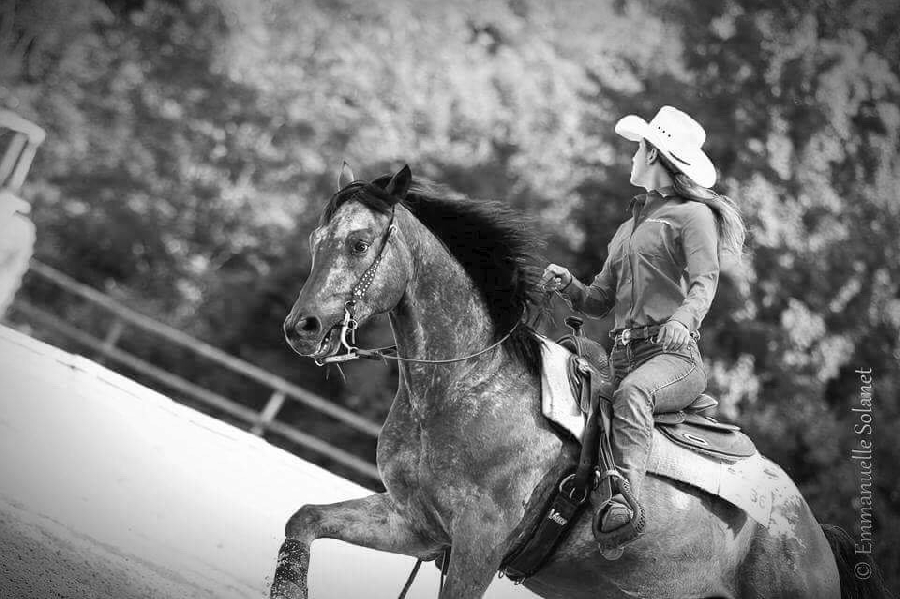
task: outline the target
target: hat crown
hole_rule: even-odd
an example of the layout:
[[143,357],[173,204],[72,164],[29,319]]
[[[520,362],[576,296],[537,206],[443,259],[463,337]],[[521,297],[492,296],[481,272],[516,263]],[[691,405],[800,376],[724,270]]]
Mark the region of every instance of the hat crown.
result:
[[702,147],[705,142],[706,134],[702,126],[687,114],[676,108],[669,106],[663,106],[649,124],[650,128],[654,128],[663,136],[661,137],[677,146],[688,146],[698,149]]

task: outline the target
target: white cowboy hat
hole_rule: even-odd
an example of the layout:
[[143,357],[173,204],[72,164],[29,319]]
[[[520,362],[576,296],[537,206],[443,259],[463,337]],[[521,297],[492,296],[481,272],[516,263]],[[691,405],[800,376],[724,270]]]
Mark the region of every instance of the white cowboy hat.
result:
[[614,127],[616,133],[632,141],[638,141],[645,139],[654,145],[680,171],[703,187],[710,188],[715,184],[717,176],[715,167],[702,149],[706,135],[702,126],[687,114],[671,106],[663,106],[649,124],[643,119],[635,115],[629,115],[619,120]]

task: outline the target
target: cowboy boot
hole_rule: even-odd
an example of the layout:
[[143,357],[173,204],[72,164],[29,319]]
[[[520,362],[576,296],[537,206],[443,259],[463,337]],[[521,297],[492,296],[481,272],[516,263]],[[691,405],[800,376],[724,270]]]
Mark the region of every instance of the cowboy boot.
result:
[[602,511],[600,531],[604,533],[611,532],[627,524],[632,520],[634,513],[621,493],[616,493],[609,501]]
[[[610,532],[632,521],[634,517],[634,509],[639,499],[649,457],[653,426],[653,417],[651,405],[645,391],[637,387],[625,384],[619,387],[613,395],[612,426],[612,449],[614,460],[624,479],[619,484],[626,487],[612,496],[601,517],[600,532]],[[625,497],[625,493],[630,495],[630,501]]]

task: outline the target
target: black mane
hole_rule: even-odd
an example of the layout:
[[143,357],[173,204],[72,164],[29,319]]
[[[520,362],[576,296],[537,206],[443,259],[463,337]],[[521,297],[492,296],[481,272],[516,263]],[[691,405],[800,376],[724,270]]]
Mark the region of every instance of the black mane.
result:
[[[472,199],[431,182],[416,180],[401,203],[441,241],[465,269],[482,295],[495,328],[495,342],[508,333],[521,318],[525,323],[540,318],[544,295],[539,283],[542,272],[542,262],[538,253],[545,245],[530,219],[524,217],[502,202]],[[331,197],[323,212],[321,223],[326,224],[341,205],[353,198],[378,212],[389,213],[391,200],[383,191],[391,177],[383,176],[368,184],[356,181]],[[531,327],[524,324],[517,327],[504,345],[534,373],[540,372],[540,347]]]

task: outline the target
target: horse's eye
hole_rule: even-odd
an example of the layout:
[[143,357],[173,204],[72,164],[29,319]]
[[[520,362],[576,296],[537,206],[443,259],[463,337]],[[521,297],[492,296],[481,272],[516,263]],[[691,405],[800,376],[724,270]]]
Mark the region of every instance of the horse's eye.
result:
[[352,245],[353,253],[358,254],[362,254],[366,252],[370,246],[369,242],[362,240],[356,240]]

